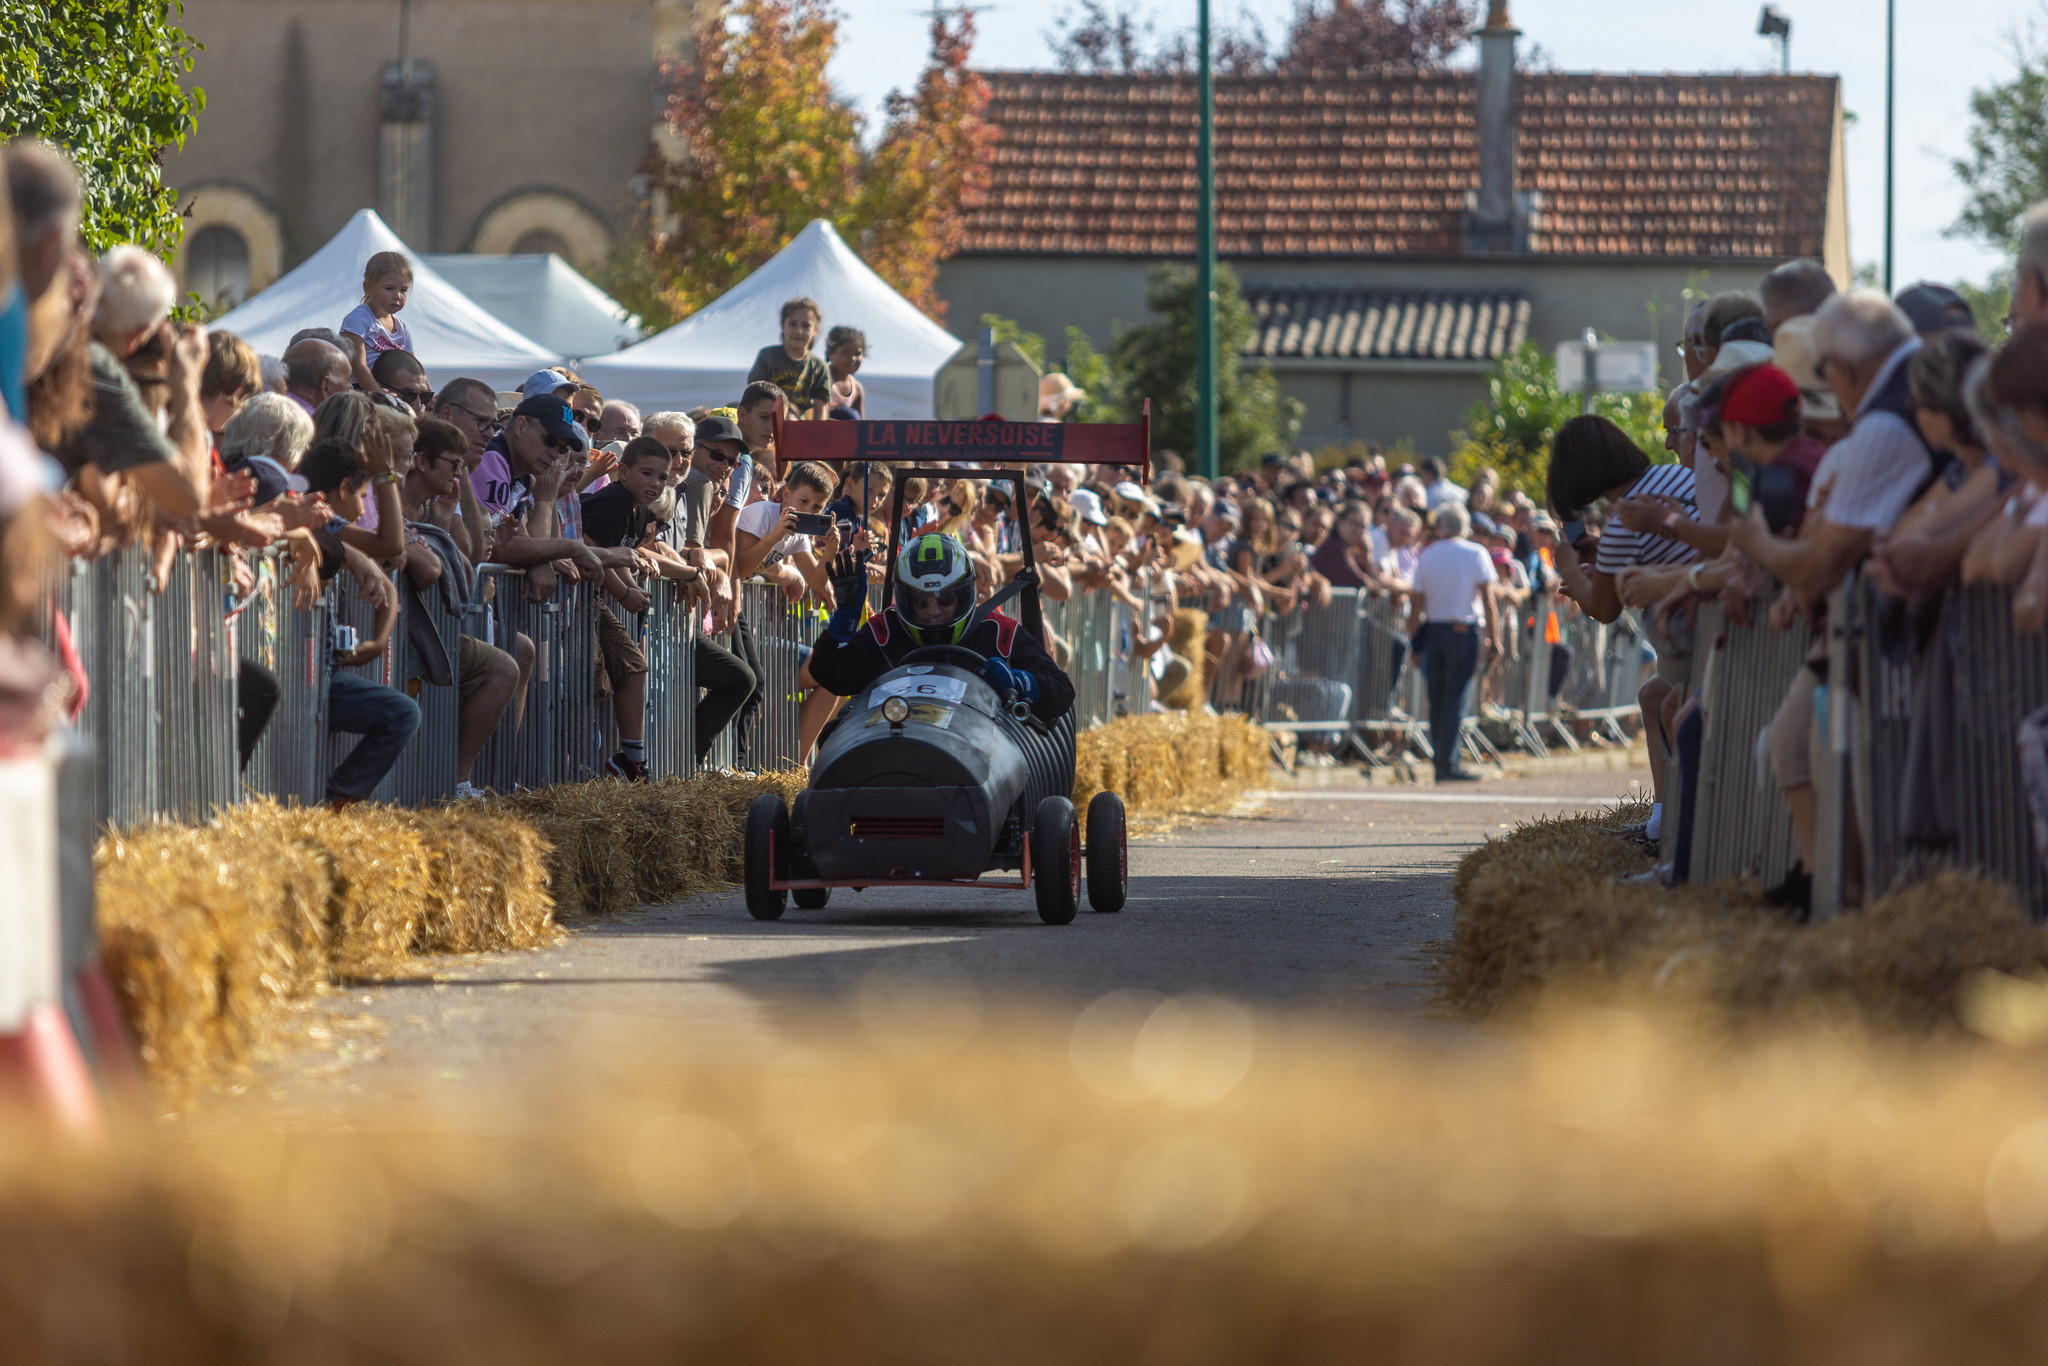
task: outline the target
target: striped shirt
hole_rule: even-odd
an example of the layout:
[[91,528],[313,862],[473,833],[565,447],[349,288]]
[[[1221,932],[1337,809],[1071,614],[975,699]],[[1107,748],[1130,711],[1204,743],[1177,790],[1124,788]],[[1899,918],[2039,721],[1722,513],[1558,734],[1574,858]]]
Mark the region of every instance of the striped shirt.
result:
[[[1688,563],[1698,558],[1698,551],[1676,539],[1626,529],[1616,513],[1605,522],[1594,566],[1595,571],[1612,574],[1633,566],[1653,566]],[[1677,463],[1652,465],[1627,492],[1625,498],[1666,497],[1678,500],[1693,519],[1698,517],[1693,471]]]

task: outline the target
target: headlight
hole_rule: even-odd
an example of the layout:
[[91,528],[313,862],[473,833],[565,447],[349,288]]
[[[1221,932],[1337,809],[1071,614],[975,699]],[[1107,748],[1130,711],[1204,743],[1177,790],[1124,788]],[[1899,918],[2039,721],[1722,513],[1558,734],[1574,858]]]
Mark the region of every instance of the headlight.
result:
[[910,707],[907,701],[900,696],[892,696],[885,700],[882,706],[883,717],[892,725],[901,725],[909,719]]

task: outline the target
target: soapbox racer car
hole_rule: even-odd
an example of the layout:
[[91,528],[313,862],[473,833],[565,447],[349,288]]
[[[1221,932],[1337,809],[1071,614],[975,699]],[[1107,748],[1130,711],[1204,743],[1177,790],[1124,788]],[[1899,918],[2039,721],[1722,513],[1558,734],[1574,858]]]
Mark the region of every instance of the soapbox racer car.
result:
[[[756,919],[779,919],[790,898],[802,909],[822,909],[835,889],[914,886],[1033,890],[1040,918],[1052,925],[1074,920],[1085,880],[1089,905],[1101,912],[1118,912],[1126,902],[1128,861],[1123,800],[1114,792],[1097,793],[1082,814],[1074,808],[1075,730],[1071,712],[1048,726],[1016,697],[999,695],[979,674],[984,656],[959,646],[939,645],[913,651],[847,703],[820,743],[807,788],[789,805],[777,793],[757,796],[747,813],[743,889],[748,910]],[[800,422],[782,429],[785,459],[889,460],[896,428],[915,428],[913,460],[990,460],[992,443],[1004,446],[998,457],[1145,465],[1145,425],[1115,428],[1011,424],[1029,445],[1020,451],[999,440],[996,423]],[[904,484],[910,478],[983,480],[1011,484],[1017,509],[1025,507],[1023,469],[897,468],[890,526],[901,527]],[[986,615],[1016,595],[1024,624],[1042,640],[1044,629],[1030,539],[1020,537],[1023,566],[1010,584],[975,609]],[[1066,438],[1066,449],[1044,447],[1047,432]],[[888,564],[896,561],[897,536],[891,533]],[[893,576],[885,580],[882,611],[893,589]]]

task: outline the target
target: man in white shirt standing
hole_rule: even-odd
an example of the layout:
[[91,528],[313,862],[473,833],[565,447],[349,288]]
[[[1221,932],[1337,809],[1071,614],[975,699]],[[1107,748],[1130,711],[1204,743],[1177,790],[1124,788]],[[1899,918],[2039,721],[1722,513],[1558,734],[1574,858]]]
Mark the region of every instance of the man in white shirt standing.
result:
[[1417,472],[1424,487],[1427,510],[1432,514],[1447,501],[1454,501],[1462,505],[1468,501],[1467,490],[1449,480],[1440,461],[1432,456],[1419,462]]
[[1453,499],[1434,511],[1432,520],[1438,539],[1421,552],[1415,563],[1410,604],[1410,633],[1426,678],[1431,738],[1437,782],[1478,781],[1478,775],[1465,771],[1457,762],[1466,693],[1481,660],[1482,629],[1488,659],[1498,652],[1498,624],[1491,586],[1498,579],[1488,551],[1466,538],[1471,524],[1463,502]]

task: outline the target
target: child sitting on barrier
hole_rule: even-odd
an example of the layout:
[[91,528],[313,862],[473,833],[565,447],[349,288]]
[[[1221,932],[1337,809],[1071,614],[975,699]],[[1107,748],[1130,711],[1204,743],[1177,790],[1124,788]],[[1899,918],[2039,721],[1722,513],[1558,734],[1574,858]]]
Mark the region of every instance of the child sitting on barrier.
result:
[[340,538],[343,530],[360,515],[370,475],[354,446],[338,437],[315,442],[298,468],[312,492],[323,496],[336,517],[313,534],[321,549],[320,577],[325,585],[345,567],[353,574],[359,595],[377,613],[371,638],[352,649],[331,652],[328,712],[328,733],[358,735],[359,742],[328,776],[326,800],[338,810],[370,796],[397,760],[420,723],[418,706],[402,693],[347,670],[381,657],[397,620],[398,602],[389,579],[365,554]]
[[788,395],[791,417],[822,418],[833,389],[833,373],[826,361],[811,350],[822,325],[822,309],[814,300],[802,296],[785,302],[781,310],[781,341],[759,351],[749,372],[749,385],[766,380]]

